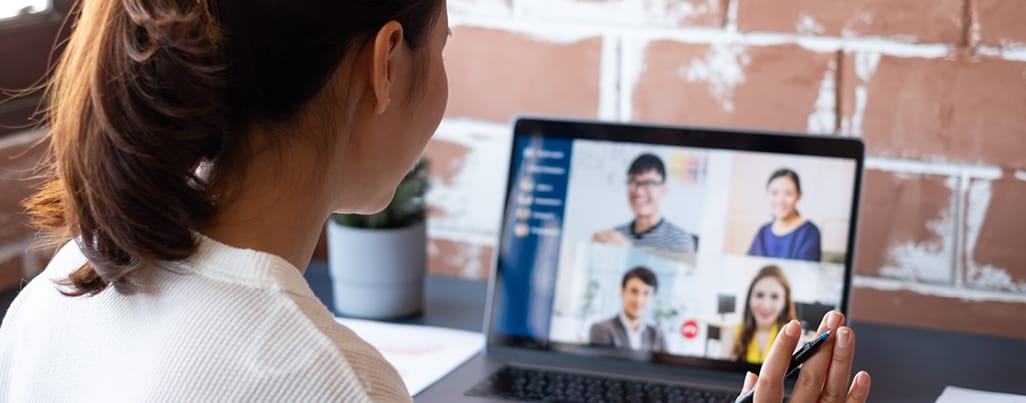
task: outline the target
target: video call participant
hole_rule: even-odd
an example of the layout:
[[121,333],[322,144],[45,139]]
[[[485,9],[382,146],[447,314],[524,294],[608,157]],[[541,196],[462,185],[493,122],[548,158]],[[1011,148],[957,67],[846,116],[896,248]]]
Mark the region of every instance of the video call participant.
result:
[[759,364],[764,361],[780,329],[790,321],[796,319],[796,310],[791,295],[791,289],[788,279],[779,267],[771,265],[761,269],[753,279],[748,289],[742,323],[735,326],[734,332],[723,332],[724,338],[722,342],[723,355],[725,358]]
[[590,329],[590,345],[605,346],[623,349],[658,352],[666,350],[664,335],[657,327],[646,323],[644,318],[658,288],[658,281],[656,276],[650,269],[638,266],[624,274],[621,284],[621,296],[623,307],[620,313],[608,320],[594,324]]
[[660,158],[652,154],[643,154],[635,159],[628,169],[628,184],[627,195],[630,206],[635,216],[633,221],[617,227],[597,232],[593,236],[593,241],[607,244],[656,248],[686,253],[693,253],[697,251],[698,237],[671,223],[662,217],[659,205],[667,190],[665,165]]
[[747,254],[751,256],[757,256],[810,261],[817,261],[821,260],[820,232],[817,226],[800,215],[795,207],[802,195],[799,177],[793,170],[782,168],[772,173],[767,184],[767,192],[770,209],[773,221],[762,226],[754,237]]

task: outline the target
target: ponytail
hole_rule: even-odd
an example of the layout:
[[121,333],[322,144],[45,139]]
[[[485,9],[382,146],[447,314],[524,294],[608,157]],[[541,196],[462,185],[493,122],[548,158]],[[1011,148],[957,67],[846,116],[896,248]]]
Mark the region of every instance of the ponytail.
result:
[[145,0],[81,1],[82,12],[49,88],[50,156],[55,162],[44,169],[45,185],[25,203],[35,226],[52,232],[55,244],[74,238],[89,261],[61,282],[67,295],[96,294],[114,282],[121,291],[132,292],[136,287],[130,275],[149,262],[184,259],[197,247],[190,228],[214,214],[214,202],[205,180],[196,175],[199,164],[219,154],[223,135],[223,66],[219,52],[221,36],[205,1]]

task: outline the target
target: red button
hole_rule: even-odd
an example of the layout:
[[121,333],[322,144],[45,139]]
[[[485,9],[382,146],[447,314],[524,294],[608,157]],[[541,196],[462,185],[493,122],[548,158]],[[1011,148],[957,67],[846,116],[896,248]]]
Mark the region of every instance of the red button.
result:
[[682,336],[687,339],[691,339],[695,338],[698,334],[699,330],[699,326],[695,320],[687,320],[681,327],[680,331]]

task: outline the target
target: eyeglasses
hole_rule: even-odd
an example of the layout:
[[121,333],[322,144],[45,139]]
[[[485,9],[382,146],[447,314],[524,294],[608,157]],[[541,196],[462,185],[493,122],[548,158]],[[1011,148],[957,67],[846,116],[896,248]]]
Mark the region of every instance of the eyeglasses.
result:
[[636,180],[630,179],[632,180],[628,180],[627,185],[631,188],[638,188],[642,187],[648,189],[650,189],[656,186],[663,185],[665,181],[659,180]]

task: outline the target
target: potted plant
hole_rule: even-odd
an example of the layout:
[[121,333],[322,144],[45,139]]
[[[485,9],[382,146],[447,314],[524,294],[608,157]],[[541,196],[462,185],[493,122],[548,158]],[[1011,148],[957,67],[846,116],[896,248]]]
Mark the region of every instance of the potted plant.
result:
[[426,265],[426,208],[425,195],[429,187],[428,162],[422,157],[399,184],[391,203],[382,211],[374,215],[336,214],[327,222],[329,268],[332,279],[336,313],[347,316],[379,319],[400,317],[420,312],[423,306],[423,294]]

